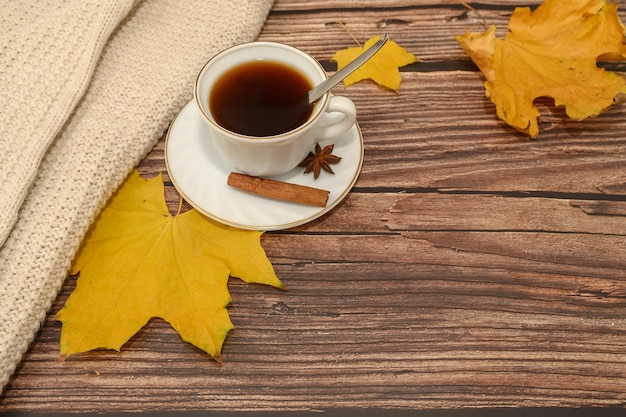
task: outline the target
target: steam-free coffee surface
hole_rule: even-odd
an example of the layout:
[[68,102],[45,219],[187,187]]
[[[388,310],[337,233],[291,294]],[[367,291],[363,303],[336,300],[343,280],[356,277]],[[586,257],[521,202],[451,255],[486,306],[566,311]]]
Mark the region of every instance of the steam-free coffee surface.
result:
[[262,60],[243,64],[230,70],[218,79],[209,97],[209,106],[214,117],[221,126],[233,132],[245,135],[257,137],[273,136],[290,131],[306,122],[311,115],[312,107],[306,100],[307,93],[313,87],[309,81],[295,69],[277,62]]

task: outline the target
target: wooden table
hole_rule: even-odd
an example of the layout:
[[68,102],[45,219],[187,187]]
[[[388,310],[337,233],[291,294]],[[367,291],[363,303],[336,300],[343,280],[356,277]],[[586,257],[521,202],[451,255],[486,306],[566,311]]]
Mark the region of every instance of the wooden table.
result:
[[[541,135],[534,141],[501,122],[484,92],[482,77],[452,37],[467,30],[484,31],[483,20],[496,24],[502,36],[516,1],[492,0],[474,5],[479,15],[452,0],[277,0],[260,38],[294,45],[318,58],[330,72],[336,67],[330,58],[336,50],[356,45],[346,28],[361,42],[384,31],[422,61],[404,68],[399,95],[366,82],[335,91],[355,101],[365,146],[364,166],[356,185],[345,201],[324,217],[295,229],[266,233],[261,241],[278,275],[289,288],[287,292],[230,279],[230,316],[236,327],[226,340],[221,365],[184,341],[163,321],[155,318],[119,352],[95,351],[58,362],[60,324],[52,319],[76,285],[69,277],[45,324],[0,400],[0,411],[71,412],[177,410],[282,411],[378,409],[440,409],[516,407],[623,407],[626,402],[626,111],[624,104],[582,123],[570,121],[547,100],[539,100]],[[139,167],[143,176],[165,171],[162,140]],[[174,212],[179,198],[166,174],[167,199]],[[626,2],[620,0],[621,21],[626,21]]]

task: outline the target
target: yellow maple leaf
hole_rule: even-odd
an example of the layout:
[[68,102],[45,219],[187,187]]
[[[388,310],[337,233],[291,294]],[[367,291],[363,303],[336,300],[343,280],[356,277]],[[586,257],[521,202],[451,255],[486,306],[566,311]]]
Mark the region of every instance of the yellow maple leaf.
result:
[[617,4],[608,3],[604,0],[546,0],[532,12],[528,7],[515,9],[508,24],[509,33],[502,39],[496,38],[494,25],[482,33],[469,33],[455,38],[480,69],[486,79],[485,86],[487,95],[496,106],[498,116],[510,125],[536,138],[539,132],[538,122],[539,112],[532,102],[539,97],[553,97],[556,106],[564,106],[568,116],[577,121],[596,116],[614,104],[617,96],[626,93],[626,83],[623,77],[615,73],[597,67],[596,62],[599,57],[615,59],[626,57],[626,49],[622,43],[624,27],[617,14]]
[[[363,80],[369,79],[380,85],[395,91],[399,91],[401,80],[399,68],[417,61],[416,57],[390,39],[385,44],[377,53],[364,64],[343,80],[344,88]],[[338,51],[331,59],[336,61],[339,70],[352,61],[379,40],[380,36],[375,36],[367,41],[363,47],[358,46],[345,49]]]
[[220,360],[221,347],[227,334],[233,327],[226,309],[231,300],[227,287],[228,276],[236,276],[244,281],[283,287],[260,244],[261,232],[240,230],[220,224],[204,217],[193,209],[174,217],[170,215],[163,196],[164,187],[161,175],[149,180],[143,180],[135,170],[118,190],[95,223],[75,259],[72,273],[81,272],[76,288],[57,315],[62,324],[60,344],[61,355],[65,356],[100,348],[120,350],[121,346],[153,317],[159,317],[169,322],[182,338]]

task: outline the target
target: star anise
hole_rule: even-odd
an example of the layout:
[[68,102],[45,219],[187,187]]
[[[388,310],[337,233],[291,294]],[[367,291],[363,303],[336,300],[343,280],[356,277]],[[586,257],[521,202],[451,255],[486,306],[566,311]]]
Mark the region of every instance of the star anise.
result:
[[327,145],[322,149],[320,145],[316,143],[315,149],[315,153],[309,152],[308,156],[298,165],[301,167],[306,167],[303,173],[313,172],[314,179],[318,178],[322,169],[329,173],[335,174],[330,166],[332,164],[337,164],[342,158],[332,154],[334,146],[333,144]]

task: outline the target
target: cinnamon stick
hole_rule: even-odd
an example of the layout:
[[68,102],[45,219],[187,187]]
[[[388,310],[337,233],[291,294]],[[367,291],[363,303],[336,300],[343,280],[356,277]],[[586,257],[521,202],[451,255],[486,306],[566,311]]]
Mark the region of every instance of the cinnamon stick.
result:
[[232,172],[228,177],[227,184],[231,186],[254,194],[281,200],[321,207],[325,207],[327,203],[328,197],[330,192],[322,189],[295,184],[274,180],[251,176],[244,174]]

